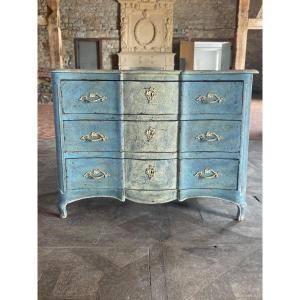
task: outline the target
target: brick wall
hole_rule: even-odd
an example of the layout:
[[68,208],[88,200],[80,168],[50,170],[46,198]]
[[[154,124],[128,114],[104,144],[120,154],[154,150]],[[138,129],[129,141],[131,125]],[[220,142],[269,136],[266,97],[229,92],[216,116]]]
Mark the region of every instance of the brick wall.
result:
[[[38,103],[47,103],[52,101],[51,84],[49,75],[50,67],[50,60],[49,41],[48,30],[47,25],[39,25],[38,28],[38,88],[37,86],[38,94],[37,92],[38,98]],[[47,18],[48,13],[47,4],[46,0],[38,0],[38,15]]]
[[[61,28],[63,47],[64,67],[67,68],[75,68],[74,45],[74,38],[119,38],[119,20],[118,16],[119,10],[117,1],[111,0],[61,0],[60,5],[61,25],[60,23]],[[108,47],[111,52],[115,52],[112,47]],[[104,52],[106,49],[104,46],[103,48]],[[104,55],[108,55],[105,52]]]
[[236,0],[176,0],[174,8],[174,38],[181,38],[185,37],[190,39],[195,38],[218,38],[222,39],[227,38],[231,38],[234,36],[234,32],[236,19]]
[[46,15],[47,13],[47,1],[45,0],[38,0],[38,15]]
[[[74,38],[119,38],[119,7],[117,1],[113,0],[60,0],[60,15],[61,21],[60,25],[62,34],[64,65],[65,68],[75,68],[74,45]],[[234,37],[236,22],[236,0],[176,0],[174,8],[174,42],[180,39],[233,39]],[[255,68],[261,70],[261,32],[249,32],[249,41],[247,55],[247,68]],[[111,69],[113,64],[112,55],[119,51],[119,42],[116,40],[105,40],[102,47],[103,55],[103,68],[107,69]],[[46,47],[42,44],[48,39],[43,31],[39,29],[39,46],[42,45],[39,49],[39,68],[43,69],[48,67]],[[251,0],[250,14],[255,14],[260,6],[261,0]],[[254,83],[254,89],[257,93],[261,91],[261,76],[256,76]],[[45,0],[39,0],[39,12],[45,13]]]

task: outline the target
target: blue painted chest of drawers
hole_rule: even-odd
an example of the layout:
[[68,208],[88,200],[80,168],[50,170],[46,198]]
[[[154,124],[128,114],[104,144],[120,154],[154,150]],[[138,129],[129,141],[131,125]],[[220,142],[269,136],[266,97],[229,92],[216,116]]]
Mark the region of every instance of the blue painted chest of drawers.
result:
[[162,203],[175,200],[183,201],[189,198],[212,197],[230,201],[238,205],[238,220],[243,219],[246,202],[246,189],[249,125],[249,116],[253,71],[229,71],[225,72],[203,71],[123,71],[101,71],[59,70],[52,73],[55,114],[57,157],[59,174],[58,187],[59,192],[58,207],[62,218],[67,216],[66,204],[85,198],[98,197],[112,197],[122,201],[126,199],[142,203]]

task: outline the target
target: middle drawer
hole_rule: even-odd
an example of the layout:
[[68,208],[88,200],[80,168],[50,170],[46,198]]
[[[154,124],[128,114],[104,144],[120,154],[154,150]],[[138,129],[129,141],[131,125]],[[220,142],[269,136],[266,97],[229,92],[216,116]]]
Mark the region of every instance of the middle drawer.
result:
[[[64,135],[64,151],[110,151],[147,152],[177,152],[177,127],[178,121],[124,121],[124,125],[123,125],[121,121],[91,121],[74,120],[70,121],[64,121],[63,125]],[[122,126],[124,126],[124,136],[122,134],[123,130]],[[122,139],[124,139],[124,148],[123,146]]]
[[121,121],[87,121],[79,120],[77,121],[74,120],[70,121],[63,121],[64,143],[64,151],[112,151],[119,152],[122,150],[121,143],[121,128],[122,124]]
[[132,152],[177,152],[177,142],[178,122],[176,121],[125,121],[124,126],[124,145],[125,151]]
[[199,121],[181,121],[180,146],[180,151],[183,152],[206,151],[209,152],[217,151],[224,152],[238,152],[240,148],[241,122],[239,121],[210,120],[209,120],[203,120]]
[[[87,189],[91,188],[96,189],[102,189],[109,188],[120,189],[124,188],[124,179],[125,181],[125,188],[135,190],[169,190],[176,189],[177,175],[177,159],[127,159],[97,158],[84,158],[69,159],[71,158],[66,159],[66,179],[68,189]],[[122,177],[125,170],[125,178]]]

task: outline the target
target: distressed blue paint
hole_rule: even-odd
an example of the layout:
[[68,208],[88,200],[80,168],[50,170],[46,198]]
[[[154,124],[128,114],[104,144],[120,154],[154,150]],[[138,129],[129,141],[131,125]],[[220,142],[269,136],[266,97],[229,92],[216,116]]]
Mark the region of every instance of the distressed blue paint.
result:
[[220,117],[220,114],[212,114],[196,113],[194,114],[181,114],[180,117],[181,120],[187,120],[185,121],[192,120],[217,120],[221,118],[223,120],[242,120],[242,115],[232,114],[222,114]]
[[[239,161],[230,159],[184,159],[180,161],[180,170],[181,170],[179,178],[179,189],[225,189],[236,190],[238,182],[238,169]],[[204,170],[206,168],[211,169],[218,173],[218,178],[204,178],[197,176],[195,176],[197,172]]]
[[[207,151],[234,152],[238,152],[240,148],[240,140],[241,122],[237,121],[224,121],[206,120],[201,121],[183,121],[181,124],[181,141],[180,152]],[[210,139],[201,139],[200,135],[206,134],[207,132],[211,132],[217,135],[220,138]]]
[[[87,121],[78,120],[74,121],[63,121],[63,133],[65,138],[64,141],[66,151],[113,151],[120,152],[122,151],[121,144],[121,121]],[[105,141],[86,141],[81,139],[82,136],[85,136],[92,132],[100,133],[105,136]]]
[[[66,176],[67,188],[68,190],[81,189],[99,189],[103,188],[110,189],[116,188],[117,189],[123,186],[122,160],[118,159],[104,158],[80,158],[78,159],[66,159]],[[83,175],[95,169],[99,169],[108,174],[108,176],[99,180],[87,178]]]
[[[120,114],[120,105],[118,100],[119,94],[119,89],[120,83],[117,81],[87,81],[83,82],[77,81],[67,81],[63,80],[60,85],[60,89],[62,102],[62,111],[67,114],[68,113],[87,114],[91,113],[104,114]],[[96,93],[106,98],[105,100],[96,102],[88,102],[80,101],[81,97],[87,96],[91,93]]]
[[[202,82],[183,82],[181,86],[182,97],[180,98],[182,99],[180,104],[182,108],[182,114],[195,114],[200,113],[211,114],[240,114],[242,111],[242,103],[243,81],[206,81]],[[214,93],[222,98],[219,103],[217,100],[213,103],[205,103],[195,100],[200,96],[207,96],[208,93]]]
[[124,155],[123,152],[119,152],[103,151],[104,152],[100,151],[94,152],[96,151],[92,151],[88,152],[65,152],[64,154],[64,158],[82,158],[83,156],[86,158],[114,158],[123,159]]
[[[167,202],[175,200],[183,201],[189,198],[208,197],[223,199],[235,203],[239,209],[239,220],[243,219],[246,203],[246,190],[250,103],[251,97],[252,78],[255,71],[160,71],[101,71],[62,70],[52,72],[58,170],[58,207],[62,218],[67,216],[66,204],[85,198],[111,197],[123,201],[127,199],[132,201],[151,204]],[[100,132],[109,138],[104,142],[83,142],[80,137],[92,131]],[[195,139],[195,135],[212,131],[224,138],[214,142],[205,142]],[[92,92],[108,97],[102,102],[86,103],[78,99]],[[200,95],[206,96],[208,92],[216,93],[224,99],[210,104],[195,100]],[[218,172],[218,176],[210,179],[194,176],[197,172],[209,167]],[[83,175],[94,169],[99,169],[110,175],[98,180],[88,178]],[[149,102],[145,96],[145,88],[153,87],[156,92],[155,99]],[[148,142],[144,131],[150,126],[157,130],[153,137]],[[154,168],[153,174],[149,177],[146,171],[149,166]]]

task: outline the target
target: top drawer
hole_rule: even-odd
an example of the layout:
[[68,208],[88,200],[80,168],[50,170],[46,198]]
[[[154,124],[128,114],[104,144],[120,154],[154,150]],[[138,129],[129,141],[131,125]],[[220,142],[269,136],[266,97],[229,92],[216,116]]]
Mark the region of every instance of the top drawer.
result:
[[182,98],[181,102],[182,108],[182,114],[242,114],[243,90],[243,81],[200,81],[198,82],[183,82],[181,87]]
[[162,114],[178,114],[178,82],[173,82],[167,81],[163,82],[147,81],[124,81],[123,93],[124,101],[124,114]]
[[114,81],[69,81],[63,80],[65,81],[61,81],[60,88],[61,93],[62,109],[63,113],[69,113],[90,114],[94,113],[101,114],[120,114],[120,102],[118,98],[120,91],[120,81]]

